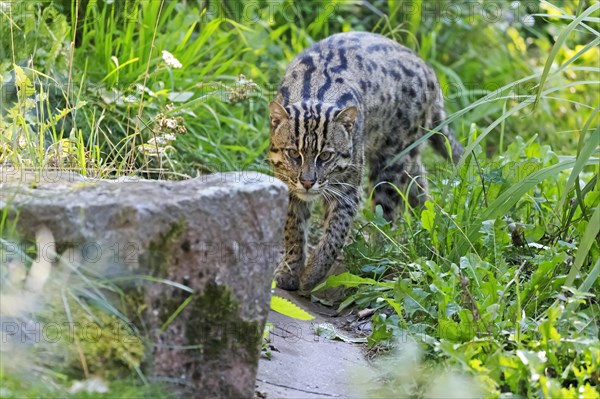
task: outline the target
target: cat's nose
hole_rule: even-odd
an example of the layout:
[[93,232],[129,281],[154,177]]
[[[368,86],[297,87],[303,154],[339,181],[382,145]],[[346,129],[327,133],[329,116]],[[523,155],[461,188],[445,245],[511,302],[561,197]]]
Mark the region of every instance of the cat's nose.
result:
[[312,179],[302,179],[301,181],[302,185],[307,191],[315,184],[316,180]]

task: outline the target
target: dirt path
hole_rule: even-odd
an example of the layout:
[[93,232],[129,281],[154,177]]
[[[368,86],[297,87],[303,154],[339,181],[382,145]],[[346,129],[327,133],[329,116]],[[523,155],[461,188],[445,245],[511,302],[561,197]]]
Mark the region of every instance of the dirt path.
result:
[[[271,360],[264,358],[260,359],[256,387],[257,397],[271,399],[346,398],[364,397],[366,390],[357,380],[368,381],[371,371],[364,355],[364,344],[349,343],[338,340],[330,340],[317,335],[314,330],[314,324],[330,323],[335,325],[337,320],[331,317],[332,309],[313,304],[307,300],[285,291],[276,290],[275,295],[284,297],[313,314],[316,319],[309,321],[299,321],[273,312],[269,314],[268,321],[274,325],[271,334],[271,344],[274,348]],[[345,335],[352,335],[345,331],[339,331]]]

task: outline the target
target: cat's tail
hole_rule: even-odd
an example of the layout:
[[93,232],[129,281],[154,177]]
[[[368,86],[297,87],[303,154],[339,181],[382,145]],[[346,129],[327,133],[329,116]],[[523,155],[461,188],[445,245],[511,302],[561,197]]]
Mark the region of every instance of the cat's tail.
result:
[[[430,137],[430,142],[435,150],[447,159],[451,159],[456,164],[464,152],[464,149],[455,136],[446,125],[441,130]],[[433,123],[431,127],[432,129],[445,120],[445,113],[443,107],[443,103],[440,101],[434,108],[432,118]]]

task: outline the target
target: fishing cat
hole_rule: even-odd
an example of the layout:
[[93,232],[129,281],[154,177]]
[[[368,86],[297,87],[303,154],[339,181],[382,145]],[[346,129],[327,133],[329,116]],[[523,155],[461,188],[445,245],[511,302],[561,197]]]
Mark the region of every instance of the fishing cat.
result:
[[[285,257],[274,274],[277,286],[287,290],[310,290],[325,277],[342,248],[358,208],[364,164],[369,164],[369,180],[374,188],[374,202],[382,207],[384,217],[391,222],[402,197],[393,186],[408,187],[408,201],[413,207],[422,204],[426,197],[427,183],[418,145],[398,160],[398,155],[416,140],[445,119],[442,94],[433,69],[409,49],[381,35],[362,32],[352,32],[333,35],[317,43],[300,54],[289,64],[275,99],[270,105],[270,141],[269,158],[276,176],[289,186],[289,205],[284,237]],[[306,233],[311,210],[311,202],[319,198],[324,201],[324,234],[314,252],[306,256]],[[462,156],[462,147],[444,126],[441,132],[433,135],[430,140],[437,151],[456,161]]]

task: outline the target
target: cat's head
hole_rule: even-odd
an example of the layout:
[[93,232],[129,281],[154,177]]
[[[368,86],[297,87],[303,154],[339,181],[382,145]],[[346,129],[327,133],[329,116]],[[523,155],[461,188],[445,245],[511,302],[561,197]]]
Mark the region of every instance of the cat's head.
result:
[[353,157],[352,139],[358,112],[357,107],[351,106],[341,109],[334,104],[307,102],[294,103],[285,107],[274,101],[269,105],[271,138],[269,158],[274,168],[276,176],[287,184],[291,192],[304,201],[311,201],[321,196],[335,196],[344,180],[338,180],[353,167]]

